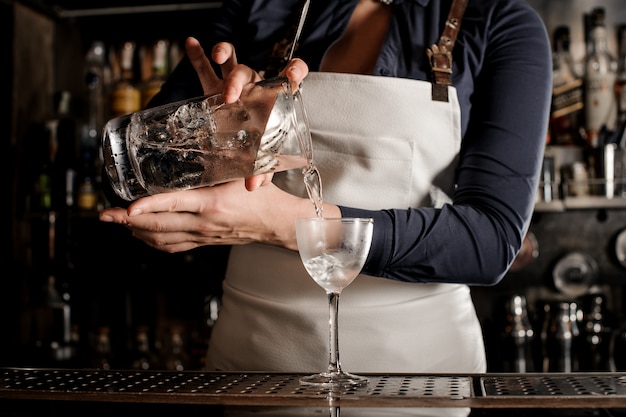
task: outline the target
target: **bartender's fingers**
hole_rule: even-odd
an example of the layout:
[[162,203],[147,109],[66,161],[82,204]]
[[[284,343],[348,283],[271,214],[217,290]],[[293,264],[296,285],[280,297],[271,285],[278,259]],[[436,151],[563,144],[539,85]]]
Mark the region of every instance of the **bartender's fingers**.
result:
[[187,55],[197,73],[205,94],[220,92],[222,85],[222,81],[215,72],[200,43],[196,38],[188,37],[185,46]]
[[128,225],[128,217],[126,208],[117,207],[113,207],[102,210],[99,214],[99,220],[103,222],[116,223],[124,225]]
[[222,78],[226,79],[238,63],[235,50],[234,45],[228,42],[219,42],[213,46],[211,56],[212,60],[221,67],[222,74]]
[[298,58],[293,58],[281,72],[281,74],[286,76],[295,84],[299,85],[309,73],[309,69],[306,63],[302,60]]
[[[200,196],[195,196],[193,190],[188,190],[184,196],[179,196],[177,192],[158,194],[142,198],[130,204],[128,208],[113,207],[102,210],[99,214],[100,221],[120,224],[133,228],[144,229],[156,232],[172,231],[177,230],[192,230],[194,223],[188,223],[191,219],[187,216],[182,216],[181,213],[190,214],[198,212],[202,207],[202,202]],[[173,213],[177,215],[170,217],[165,216],[159,217],[155,216],[168,213]],[[146,216],[149,214],[153,216]]]
[[223,96],[225,103],[231,103],[236,101],[240,97],[245,85],[251,83],[255,83],[263,79],[262,77],[252,69],[244,65],[237,65],[230,73],[226,79],[225,77],[225,84],[223,94]]
[[227,230],[223,232],[215,231],[212,235],[205,232],[201,235],[194,232],[153,232],[145,230],[131,228],[133,236],[139,239],[148,245],[154,248],[165,252],[172,253],[187,251],[201,246],[210,245],[230,245],[252,243],[244,239],[229,237],[230,236]]
[[259,187],[267,185],[271,183],[273,177],[273,173],[268,173],[266,174],[262,174],[249,177],[245,179],[245,186],[248,191],[253,191],[259,188]]
[[133,217],[149,213],[201,213],[209,211],[214,214],[223,212],[225,204],[235,204],[234,201],[238,202],[242,196],[248,193],[245,188],[243,178],[211,187],[202,187],[194,189],[156,194],[142,198],[130,204],[127,210],[128,223],[155,231],[182,231],[196,230],[196,222],[189,222],[181,216],[173,219],[181,219],[172,221],[167,217],[162,217],[169,221],[161,223],[168,226],[139,224]]
[[183,213],[161,213],[153,214],[149,213],[141,216],[137,216],[136,221],[142,224],[144,228],[135,225],[129,226],[133,236],[141,240],[152,247],[169,252],[176,251],[175,247],[184,247],[191,249],[199,246],[198,240],[193,232],[183,230],[179,231],[166,231],[164,232],[152,230],[158,229],[160,224],[167,223],[168,225],[174,220],[180,220],[187,217],[187,221],[192,221],[191,214],[186,215]]
[[[128,207],[127,211],[130,221],[135,216],[137,216],[148,213],[160,213],[164,212],[175,213],[199,213],[208,203],[207,197],[203,196],[202,189],[190,190],[157,194],[140,199],[134,202]],[[168,227],[167,231],[178,230],[190,230],[189,225],[183,217],[179,217],[180,223],[168,223]],[[159,231],[165,231],[162,229],[149,227],[150,230]]]
[[225,103],[233,103],[239,98],[245,84],[261,80],[261,77],[253,70],[247,66],[238,64],[235,49],[231,43],[225,42],[220,42],[213,47],[211,57],[213,61],[220,65],[223,79],[225,83],[223,90],[223,98]]
[[150,213],[139,216],[134,216],[131,220],[130,228],[132,235],[152,247],[170,253],[188,250],[204,245],[209,244],[217,245],[232,243],[229,241],[225,241],[221,236],[227,234],[226,230],[220,231],[215,228],[211,234],[206,228],[202,229],[202,233],[192,230],[186,230],[191,226],[197,229],[199,226],[193,226],[199,221],[193,213]]

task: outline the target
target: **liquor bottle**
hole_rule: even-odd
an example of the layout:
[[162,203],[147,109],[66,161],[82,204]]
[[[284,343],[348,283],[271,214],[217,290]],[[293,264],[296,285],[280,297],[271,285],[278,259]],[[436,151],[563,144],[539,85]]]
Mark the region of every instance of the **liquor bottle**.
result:
[[626,372],[626,355],[622,352],[626,352],[626,320],[622,320],[621,324],[617,330],[614,335],[613,348],[611,353],[613,357],[613,361],[615,366],[615,370],[619,372]]
[[120,77],[113,87],[111,94],[111,112],[113,117],[135,112],[141,109],[141,92],[137,85],[136,79],[135,56],[136,46],[134,42],[128,41],[123,43],[122,47],[119,54]]
[[79,324],[73,323],[70,330],[70,342],[69,346],[70,354],[72,359],[68,364],[69,367],[74,368],[82,368],[88,365],[85,355],[88,353],[85,349],[84,342],[81,337],[80,328]]
[[553,37],[553,82],[552,101],[550,121],[550,144],[557,145],[583,145],[580,130],[582,126],[583,92],[583,80],[576,66],[570,53],[570,31],[568,26],[558,26],[555,31]]
[[75,122],[70,111],[70,105],[71,97],[68,91],[59,91],[52,96],[50,112],[45,121],[35,130],[34,141],[28,163],[32,165],[34,176],[34,186],[32,199],[29,204],[30,209],[45,211],[53,210],[59,211],[71,204],[71,198],[68,205],[67,188],[72,185],[67,180],[68,170],[72,168],[75,154]]
[[134,340],[134,345],[133,345],[130,357],[130,368],[136,370],[141,370],[158,369],[159,366],[157,356],[151,347],[150,342],[148,328],[147,326],[139,326],[136,330]]
[[57,210],[62,210],[66,208],[72,208],[74,205],[74,188],[76,175],[77,133],[77,125],[76,120],[71,110],[72,96],[68,91],[60,91],[54,95],[53,103],[54,101],[55,114],[46,124],[48,130],[50,135],[51,149],[51,158],[53,165],[52,188],[52,209]]
[[83,149],[98,149],[100,142],[100,133],[104,124],[104,112],[105,76],[106,70],[105,47],[103,41],[94,41],[91,45],[86,55],[86,63],[85,80],[88,92],[88,115],[87,119],[86,130],[83,134],[81,145]]
[[585,101],[584,105],[585,111],[585,123],[588,145],[592,148],[602,147],[600,134],[603,129],[610,131],[614,130],[617,115],[614,89],[617,73],[617,61],[607,48],[607,32],[604,20],[606,10],[602,7],[593,8],[590,18],[589,49],[585,61]]
[[71,311],[69,301],[69,294],[66,288],[60,284],[54,273],[50,271],[41,293],[41,297],[38,302],[38,306],[34,310],[34,319],[35,345],[39,352],[39,357],[43,364],[49,366],[60,366],[68,363],[72,358],[73,352],[71,344]]
[[615,371],[615,366],[611,351],[611,339],[613,332],[611,324],[610,314],[606,305],[606,297],[602,294],[590,294],[584,299],[585,308],[583,320],[579,358],[579,371]]
[[578,341],[580,336],[580,332],[577,319],[578,307],[575,302],[555,302],[557,303],[546,304],[544,322],[542,333],[543,351],[543,362],[543,372],[574,372],[578,370]]
[[98,209],[98,205],[100,201],[99,194],[99,185],[97,179],[98,168],[96,163],[98,159],[94,156],[92,151],[85,149],[81,156],[81,167],[78,175],[77,198],[77,207],[81,210],[86,211],[90,211]]
[[168,59],[169,41],[162,39],[155,41],[152,50],[152,64],[150,77],[146,81],[142,87],[142,108],[146,108],[150,100],[158,93],[168,74]]
[[[32,154],[31,152],[29,163],[33,165],[32,192],[27,203],[27,207],[34,211],[40,211],[44,212],[52,209],[52,193],[53,163],[51,159],[50,148],[48,140],[48,132],[45,126],[38,126],[34,128]],[[31,174],[27,170],[26,175]]]
[[[622,163],[620,167],[621,171],[621,177],[626,179],[626,24],[619,26],[618,31],[619,52],[618,59],[618,70],[617,79],[615,84],[615,88],[618,106],[618,126],[613,136],[612,141],[619,148],[622,155]],[[626,198],[626,183],[621,183],[618,188],[621,188],[621,195]]]
[[190,360],[187,351],[186,352],[182,333],[182,329],[178,326],[172,326],[169,335],[169,339],[163,347],[164,348],[163,355],[163,364],[165,369],[179,371],[185,370],[189,368]]
[[506,303],[506,322],[502,336],[503,342],[503,371],[520,373],[533,372],[535,369],[533,355],[534,331],[530,321],[527,309],[526,297],[522,295],[513,295]]
[[618,42],[619,46],[618,63],[618,69],[615,86],[618,106],[618,121],[619,125],[623,125],[626,121],[626,24],[620,26],[618,29]]
[[108,370],[113,369],[114,363],[112,346],[110,336],[110,327],[105,325],[97,328],[97,332],[95,338],[92,355],[90,362],[92,367],[97,369]]

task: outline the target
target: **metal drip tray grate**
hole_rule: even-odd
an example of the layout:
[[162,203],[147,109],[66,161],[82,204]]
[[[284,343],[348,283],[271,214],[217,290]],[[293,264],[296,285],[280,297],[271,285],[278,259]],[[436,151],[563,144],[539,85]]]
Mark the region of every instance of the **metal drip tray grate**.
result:
[[471,381],[469,377],[447,376],[368,375],[369,382],[366,386],[345,388],[331,392],[326,389],[299,384],[299,374],[235,373],[132,371],[17,369],[0,369],[0,397],[15,397],[49,399],[53,396],[58,400],[65,396],[72,399],[117,401],[140,400],[146,402],[198,403],[247,405],[267,404],[277,400],[280,404],[307,405],[335,398],[345,401],[391,402],[396,403],[429,398],[450,401],[466,399],[471,396]]
[[602,375],[592,375],[586,376],[577,374],[569,376],[564,374],[560,376],[526,376],[522,375],[505,377],[481,377],[483,395],[488,396],[564,396],[626,396],[626,376],[614,376],[610,374]]
[[436,375],[368,374],[369,383],[364,386],[331,390],[299,384],[300,374],[274,373],[221,373],[194,371],[158,371],[30,369],[0,368],[0,399],[127,403],[178,404],[201,404],[231,406],[291,406],[306,407],[335,406],[358,407],[461,407],[484,408],[626,408],[626,373],[572,374],[484,374],[467,376],[453,375]]

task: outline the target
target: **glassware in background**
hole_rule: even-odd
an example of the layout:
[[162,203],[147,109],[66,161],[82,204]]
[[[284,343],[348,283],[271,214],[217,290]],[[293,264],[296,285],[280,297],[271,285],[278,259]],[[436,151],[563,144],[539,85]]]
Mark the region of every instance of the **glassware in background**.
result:
[[225,105],[220,94],[198,97],[145,110],[113,119],[105,125],[102,146],[105,170],[118,196],[129,201],[151,194],[209,186],[240,178],[275,171],[283,171],[307,166],[311,153],[311,140],[308,122],[299,91],[293,91],[291,83],[284,77],[247,84],[237,102]]
[[579,361],[579,371],[615,371],[615,365],[612,350],[612,337],[614,329],[613,321],[610,312],[607,307],[607,299],[605,295],[599,293],[595,294],[591,293],[584,297],[582,302],[583,310],[583,318],[581,332],[581,339]]
[[544,322],[542,332],[543,354],[543,372],[573,372],[578,370],[578,340],[580,335],[580,331],[578,325],[578,305],[574,302],[560,301],[562,302],[546,303],[544,307]]
[[367,378],[351,374],[342,370],[339,357],[338,320],[339,299],[343,289],[349,285],[358,275],[363,267],[370,249],[373,230],[373,220],[368,218],[331,218],[315,217],[296,220],[296,234],[299,253],[306,270],[319,286],[325,290],[328,297],[329,311],[329,362],[327,370],[318,374],[310,375],[301,378],[300,383],[330,388],[349,386],[357,386],[367,384]]
[[506,316],[506,320],[503,335],[504,345],[504,371],[520,373],[534,372],[533,346],[535,334],[530,321],[527,306],[526,297],[522,295],[513,295],[505,302]]

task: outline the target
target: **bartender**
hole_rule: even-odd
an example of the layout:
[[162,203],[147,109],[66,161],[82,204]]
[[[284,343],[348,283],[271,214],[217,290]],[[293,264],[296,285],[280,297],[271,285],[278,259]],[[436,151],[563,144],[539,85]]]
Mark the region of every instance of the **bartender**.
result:
[[[494,285],[502,279],[520,249],[533,211],[547,128],[551,87],[551,54],[545,27],[536,12],[523,0],[401,0],[362,0],[330,1],[311,0],[295,56],[281,72],[300,85],[311,126],[314,160],[321,173],[325,217],[370,217],[374,219],[373,243],[363,273],[341,294],[341,364],[352,373],[479,373],[487,371],[482,334],[469,291],[470,285]],[[100,220],[124,225],[146,244],[166,252],[183,252],[205,245],[232,245],[223,287],[222,307],[208,348],[208,370],[235,371],[317,372],[328,366],[328,308],[324,292],[306,273],[297,252],[294,219],[316,215],[304,190],[301,172],[292,172],[257,176],[212,187],[148,196],[125,206],[102,210]],[[228,103],[236,100],[245,83],[258,81],[277,67],[276,52],[293,34],[303,4],[301,0],[226,0],[203,36],[186,40],[186,55],[150,105],[155,105],[207,93],[223,92]],[[432,71],[431,58],[451,51],[451,67]],[[434,81],[451,69],[451,86]]]

